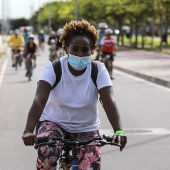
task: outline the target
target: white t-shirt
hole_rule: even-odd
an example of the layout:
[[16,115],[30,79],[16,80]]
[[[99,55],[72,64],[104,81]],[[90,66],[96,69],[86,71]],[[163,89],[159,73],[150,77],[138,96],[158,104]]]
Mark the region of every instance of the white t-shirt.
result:
[[[69,71],[67,57],[61,57],[60,59],[62,71],[62,75],[60,81],[55,88],[51,91],[48,99],[46,105],[40,118],[40,121],[48,120],[53,122],[57,124],[62,128],[69,132],[73,133],[93,131],[99,129],[100,125],[100,121],[98,115],[97,104],[98,98],[98,94],[97,87],[98,90],[104,87],[108,86],[112,86],[112,81],[111,83],[110,77],[103,63],[96,61],[98,68],[98,74],[96,82],[97,89],[93,82],[91,76],[91,64],[88,65],[85,72],[79,76],[75,76]],[[56,80],[56,76],[51,62],[48,61],[39,79],[39,80],[43,80],[47,82],[52,86],[53,86]]]

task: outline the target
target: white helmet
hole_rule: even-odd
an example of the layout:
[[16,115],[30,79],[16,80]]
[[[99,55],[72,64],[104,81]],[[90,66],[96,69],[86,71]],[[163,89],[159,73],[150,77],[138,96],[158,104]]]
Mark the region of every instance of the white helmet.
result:
[[55,35],[55,31],[51,31],[51,34],[54,35]]
[[108,25],[105,23],[99,23],[98,26],[100,28],[108,28]]
[[61,36],[61,35],[63,31],[62,27],[61,29],[60,27],[57,31],[57,35],[60,36]]
[[30,34],[29,37],[30,38],[34,39],[34,35],[32,34]]
[[14,34],[18,34],[17,35],[19,34],[19,30],[17,28],[14,32]]
[[113,30],[109,28],[108,27],[105,31],[105,34],[113,34]]

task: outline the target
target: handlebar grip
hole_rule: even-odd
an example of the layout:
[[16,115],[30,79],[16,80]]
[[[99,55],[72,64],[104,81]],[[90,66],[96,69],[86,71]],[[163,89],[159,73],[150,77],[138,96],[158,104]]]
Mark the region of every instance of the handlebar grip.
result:
[[46,137],[40,137],[36,138],[38,139],[38,145],[39,143],[48,142],[49,141],[49,137],[45,136]]

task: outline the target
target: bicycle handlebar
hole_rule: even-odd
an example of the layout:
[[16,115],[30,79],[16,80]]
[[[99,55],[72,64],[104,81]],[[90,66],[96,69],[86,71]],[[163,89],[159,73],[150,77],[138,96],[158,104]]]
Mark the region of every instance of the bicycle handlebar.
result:
[[[111,137],[104,135],[103,134],[103,138],[99,137],[92,137],[86,138],[70,139],[66,139],[56,138],[46,137],[42,137],[38,138],[38,145],[37,143],[34,147],[36,150],[39,146],[48,145],[53,145],[57,143],[55,142],[59,142],[63,143],[60,145],[74,146],[86,145],[89,144],[94,141],[97,141],[98,144],[93,144],[96,146],[103,147],[101,146],[108,145],[113,145],[118,146],[118,143],[112,143],[112,137]],[[59,147],[60,144],[58,144]]]

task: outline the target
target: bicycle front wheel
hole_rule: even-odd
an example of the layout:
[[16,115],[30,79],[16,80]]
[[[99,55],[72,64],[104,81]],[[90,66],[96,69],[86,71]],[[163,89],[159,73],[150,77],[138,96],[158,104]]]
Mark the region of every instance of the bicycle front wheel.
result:
[[15,70],[17,71],[18,68],[18,64],[19,60],[18,56],[16,56],[15,61]]
[[28,62],[28,76],[29,82],[31,80],[33,69],[31,58]]

